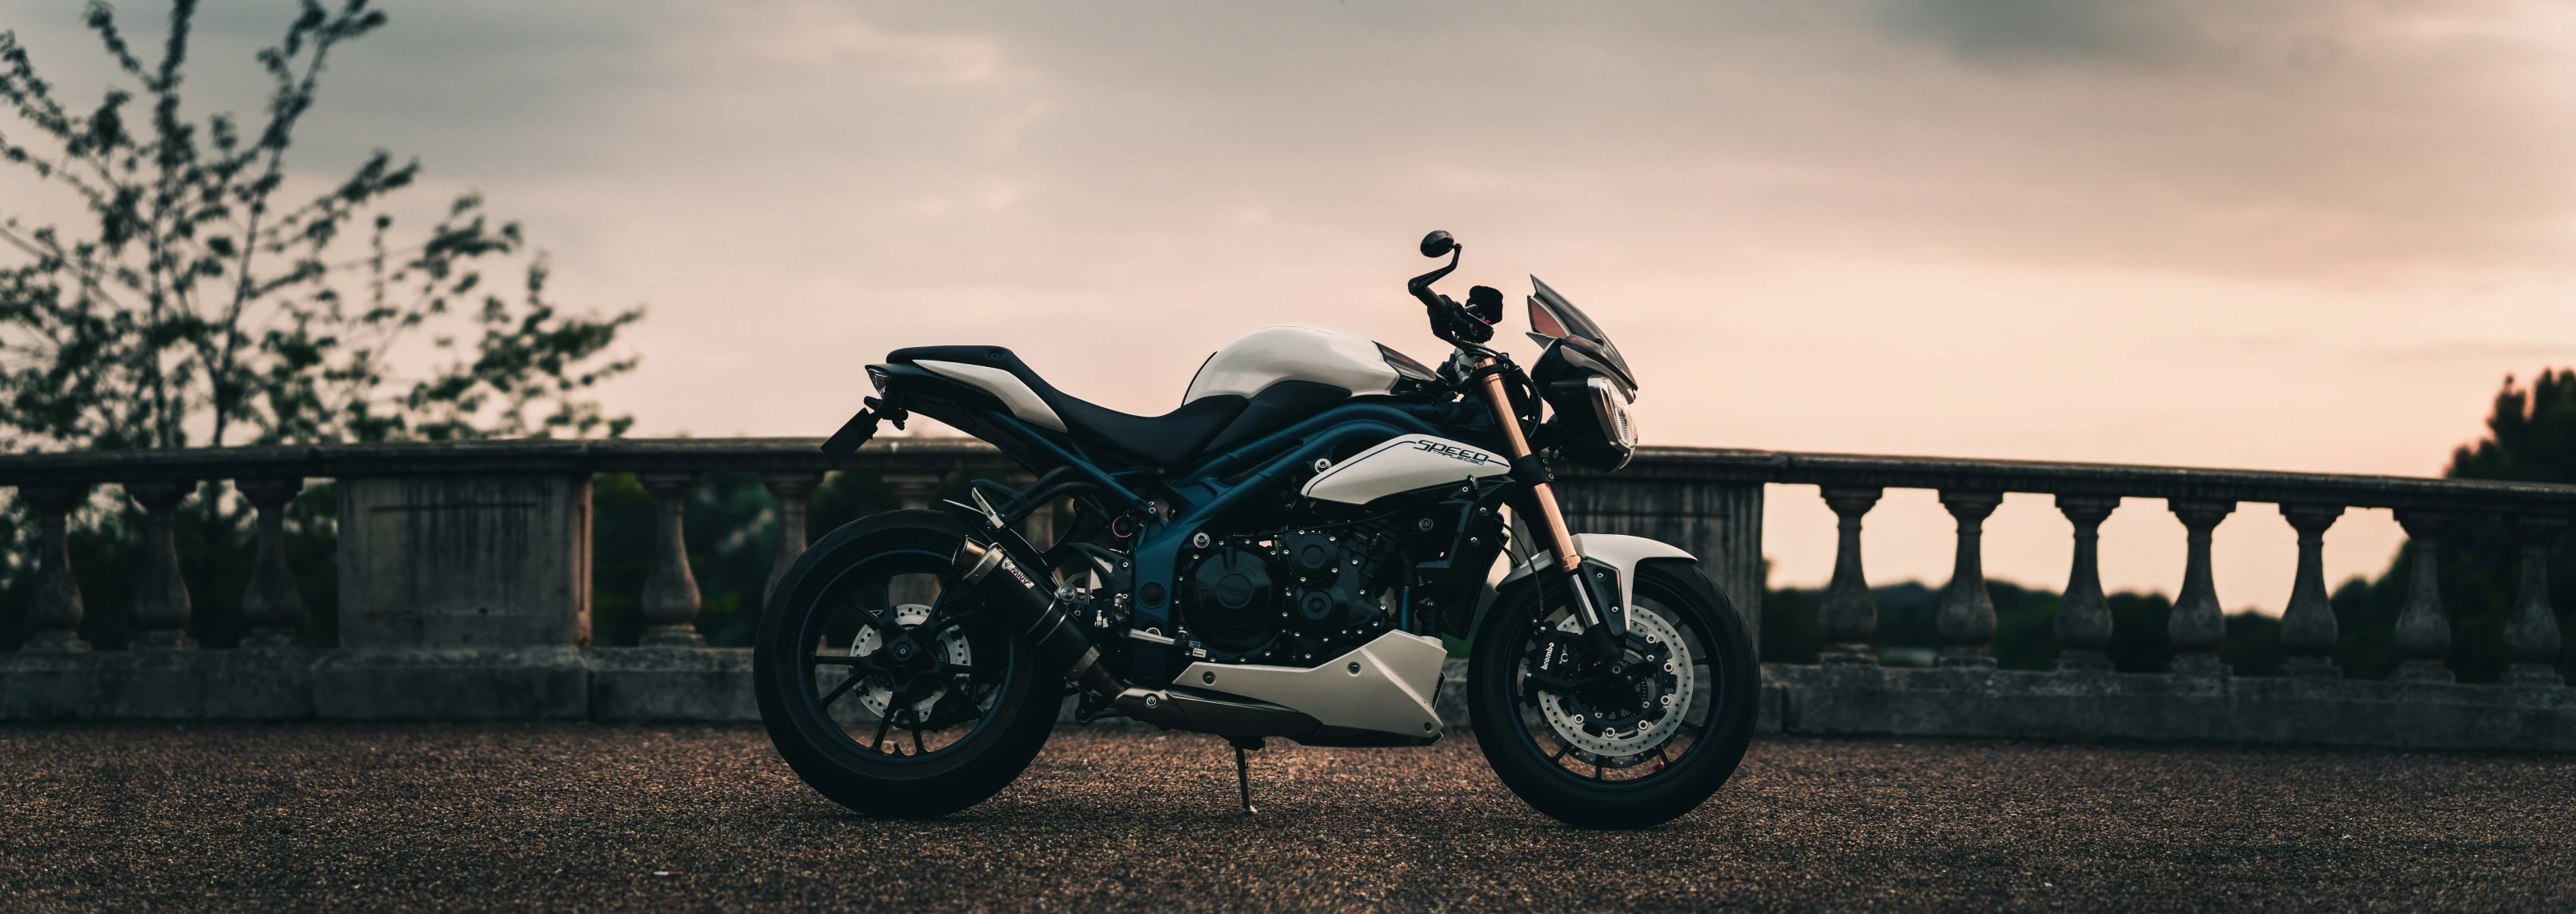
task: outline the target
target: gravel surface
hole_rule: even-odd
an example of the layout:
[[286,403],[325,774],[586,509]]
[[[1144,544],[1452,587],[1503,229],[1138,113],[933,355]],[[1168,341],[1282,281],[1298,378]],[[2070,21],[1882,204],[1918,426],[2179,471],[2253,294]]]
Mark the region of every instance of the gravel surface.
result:
[[2576,910],[2576,757],[1794,738],[1758,740],[1735,779],[1704,807],[1661,829],[1622,833],[1572,831],[1529,811],[1494,779],[1470,740],[1402,751],[1276,748],[1253,755],[1257,817],[1234,814],[1231,753],[1214,737],[1060,730],[1029,773],[993,801],[935,822],[879,822],[852,816],[800,785],[756,728],[562,725],[0,727],[0,909],[21,910],[859,909],[864,911],[1197,909],[1616,910],[1716,909]]

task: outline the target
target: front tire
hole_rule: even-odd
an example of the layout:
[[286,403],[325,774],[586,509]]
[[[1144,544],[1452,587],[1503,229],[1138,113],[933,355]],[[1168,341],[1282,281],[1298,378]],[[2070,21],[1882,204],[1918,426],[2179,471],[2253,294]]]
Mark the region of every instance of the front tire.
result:
[[755,691],[765,724],[779,753],[807,784],[844,807],[880,818],[930,818],[972,806],[1003,789],[1026,768],[1051,732],[1062,694],[1061,680],[1036,675],[1030,650],[959,580],[950,562],[970,525],[944,513],[914,510],[876,514],[840,528],[809,549],[779,582],[774,608],[764,613],[755,647]]
[[1637,567],[1629,624],[1632,647],[1659,673],[1608,680],[1592,669],[1581,687],[1548,688],[1539,683],[1566,683],[1586,648],[1570,608],[1547,605],[1534,581],[1500,595],[1478,633],[1468,673],[1471,716],[1481,749],[1503,783],[1539,811],[1568,824],[1588,828],[1640,828],[1661,824],[1694,809],[1730,777],[1750,740],[1757,711],[1758,667],[1750,639],[1732,606],[1692,563],[1651,559]]

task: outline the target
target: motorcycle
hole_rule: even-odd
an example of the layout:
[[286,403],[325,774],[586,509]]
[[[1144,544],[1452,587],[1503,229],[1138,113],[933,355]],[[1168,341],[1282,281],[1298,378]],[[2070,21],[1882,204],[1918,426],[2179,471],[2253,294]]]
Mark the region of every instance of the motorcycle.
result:
[[[778,583],[757,635],[754,676],[761,715],[781,756],[817,792],[868,816],[921,819],[964,809],[1007,787],[1041,750],[1071,689],[1079,721],[1116,717],[1224,738],[1235,747],[1242,810],[1253,811],[1245,754],[1274,738],[1330,748],[1423,746],[1446,735],[1436,705],[1450,638],[1468,646],[1467,689],[1474,739],[1502,782],[1540,812],[1575,826],[1634,829],[1671,820],[1703,803],[1736,769],[1755,723],[1756,652],[1736,611],[1685,550],[1639,537],[1571,532],[1553,489],[1552,465],[1619,470],[1635,451],[1635,376],[1599,324],[1534,276],[1526,314],[1542,353],[1526,372],[1488,343],[1505,310],[1499,290],[1476,285],[1463,305],[1431,287],[1457,268],[1464,249],[1449,232],[1431,232],[1419,250],[1450,261],[1407,284],[1452,355],[1436,369],[1359,335],[1305,323],[1260,328],[1210,356],[1173,412],[1150,418],[1105,409],[1059,391],[1006,349],[984,345],[899,348],[865,370],[877,395],[821,447],[837,465],[888,422],[926,415],[995,446],[1036,477],[1022,489],[973,479],[964,502],[873,515],[839,528],[807,549]],[[1019,533],[1023,520],[1070,502],[1062,535],[1042,546]],[[1517,526],[1526,558],[1494,580]]]

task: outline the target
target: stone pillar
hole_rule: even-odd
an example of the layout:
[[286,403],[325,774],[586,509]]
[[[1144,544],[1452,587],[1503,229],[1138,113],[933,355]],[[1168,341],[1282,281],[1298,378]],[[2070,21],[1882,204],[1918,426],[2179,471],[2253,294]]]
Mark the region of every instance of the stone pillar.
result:
[[1837,556],[1832,576],[1819,600],[1818,621],[1826,645],[1819,661],[1825,664],[1877,665],[1877,659],[1869,644],[1877,624],[1877,613],[1863,565],[1861,536],[1864,516],[1884,494],[1881,487],[1821,487],[1822,498],[1838,516]]
[[447,475],[341,479],[339,483],[340,640],[343,647],[371,649],[436,649],[548,647],[586,644],[590,639],[591,488],[587,477],[531,475],[478,476]]
[[2411,547],[2411,581],[2395,630],[2395,645],[2402,660],[2395,678],[2406,681],[2455,682],[2455,676],[2443,664],[2452,638],[2441,600],[2438,582],[2439,537],[2453,520],[2449,515],[2422,511],[2404,510],[2397,512],[2397,519],[2408,535]]
[[133,643],[137,649],[192,649],[197,645],[185,630],[193,608],[181,570],[174,539],[174,509],[195,489],[191,481],[159,481],[128,484],[125,488],[132,499],[146,511],[145,570],[133,596],[133,615],[141,630]]
[[2224,637],[2224,614],[2215,593],[2211,556],[2213,530],[2236,506],[2234,501],[2176,500],[2168,500],[2168,507],[2187,529],[2187,557],[2183,583],[2168,621],[2168,637],[2175,656],[2171,671],[2182,676],[2226,676],[2230,671],[2216,656]]
[[2059,494],[2054,501],[2073,526],[2073,552],[2069,580],[2052,628],[2060,650],[2056,668],[2061,671],[2107,672],[2113,668],[2106,651],[2113,633],[2113,622],[2100,581],[2098,565],[2099,527],[2122,501],[2118,496]]
[[684,536],[684,510],[698,479],[693,473],[638,473],[637,479],[657,503],[655,551],[639,602],[647,628],[640,642],[645,646],[704,647],[704,638],[695,630],[694,621],[701,608],[701,596],[690,568]]
[[33,632],[24,650],[52,652],[87,651],[90,647],[77,633],[84,614],[83,601],[70,562],[67,539],[67,514],[86,501],[91,487],[87,484],[24,485],[18,493],[37,513],[40,521],[35,587],[29,620]]
[[284,554],[283,523],[286,506],[303,490],[303,478],[236,479],[236,488],[257,510],[257,542],[251,577],[243,598],[243,610],[249,630],[242,643],[245,648],[297,646],[297,631],[304,614],[304,606]]
[[[902,510],[928,509],[943,487],[945,475],[934,473],[888,473],[881,474],[882,480]],[[938,578],[928,575],[895,575],[887,582],[886,606],[935,605],[939,592]]]
[[2001,493],[1990,492],[1941,490],[1940,501],[1957,520],[1957,542],[1953,576],[1941,594],[1935,625],[1944,643],[1936,662],[1938,666],[1992,668],[1996,662],[1987,650],[1996,629],[1996,614],[1982,574],[1981,555],[1982,522],[2001,502]]
[[1571,532],[1632,535],[1669,543],[1691,553],[1738,614],[1754,644],[1759,645],[1764,581],[1762,534],[1764,488],[1762,484],[1645,477],[1637,475],[1610,476],[1560,468],[1556,491]]
[[580,647],[591,641],[591,477],[559,470],[477,475],[449,472],[373,477],[344,477],[337,481],[340,648],[323,654],[311,667],[313,714],[326,719],[578,719],[591,716],[591,671]]
[[776,501],[780,536],[776,557],[764,588],[764,606],[768,602],[779,582],[808,545],[808,533],[806,523],[809,499],[822,480],[821,474],[805,472],[769,472],[761,474],[761,481]]
[[904,473],[888,472],[880,475],[883,482],[902,510],[917,510],[929,508],[941,489],[945,478],[943,474],[931,473]]
[[2280,504],[2279,511],[2297,533],[2298,557],[2292,592],[2281,619],[2280,639],[2289,656],[2285,670],[2292,675],[2338,679],[2342,674],[2329,655],[2339,640],[2338,623],[2329,600],[2322,568],[2322,535],[2346,509],[2338,505]]
[[2549,593],[2550,584],[2548,571],[2552,547],[2569,522],[2565,517],[2511,517],[2510,522],[2520,542],[2520,581],[2513,612],[2504,631],[2504,645],[2510,665],[2503,678],[2508,685],[2547,687],[2565,684],[2553,665],[2562,643]]

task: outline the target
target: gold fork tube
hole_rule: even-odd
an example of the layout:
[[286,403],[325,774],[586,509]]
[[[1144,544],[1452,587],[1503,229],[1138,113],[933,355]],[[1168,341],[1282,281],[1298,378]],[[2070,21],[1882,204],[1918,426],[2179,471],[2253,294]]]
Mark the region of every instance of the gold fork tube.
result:
[[[1581,560],[1550,484],[1542,482],[1531,485],[1531,497],[1539,509],[1535,533],[1547,542],[1554,560],[1561,570],[1570,573],[1580,568]],[[1487,374],[1482,379],[1483,395],[1493,410],[1504,432],[1509,457],[1516,461],[1533,453],[1513,410],[1504,383],[1499,374]],[[1494,363],[1491,358],[1477,360],[1473,366],[1480,369]]]

